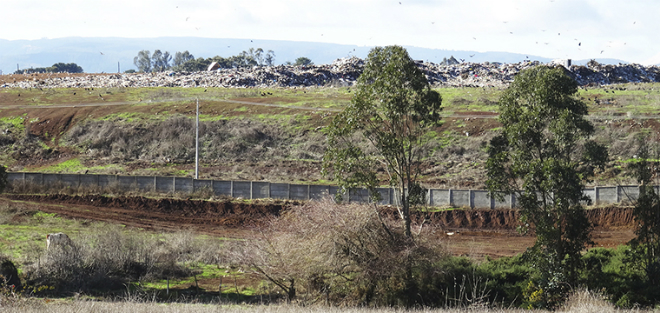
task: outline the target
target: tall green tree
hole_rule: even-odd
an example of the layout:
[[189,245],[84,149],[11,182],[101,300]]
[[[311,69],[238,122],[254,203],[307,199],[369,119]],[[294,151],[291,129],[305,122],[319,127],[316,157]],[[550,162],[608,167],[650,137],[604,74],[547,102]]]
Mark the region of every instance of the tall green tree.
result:
[[275,52],[272,50],[268,50],[264,58],[265,65],[268,66],[272,66],[274,65],[275,57]]
[[193,55],[187,50],[183,52],[176,52],[174,57],[173,64],[176,68],[177,67],[187,62],[195,59]]
[[170,54],[167,51],[163,53],[162,51],[157,49],[158,50],[155,50],[151,58],[152,66],[152,70],[155,72],[162,72],[170,68],[170,62],[172,58]]
[[59,62],[61,63],[56,63],[50,68],[51,72],[60,73],[83,73],[83,69],[75,63],[63,63]]
[[540,284],[550,305],[556,303],[571,286],[575,287],[581,266],[580,253],[591,241],[590,234],[591,226],[581,202],[591,201],[583,192],[585,184],[593,174],[595,168],[604,166],[607,159],[607,149],[589,139],[595,129],[585,117],[588,113],[587,106],[575,96],[579,85],[560,68],[541,66],[520,72],[499,100],[500,115],[499,119],[503,126],[500,134],[491,140],[488,150],[487,171],[488,178],[486,185],[493,196],[500,198],[502,194],[514,194],[521,213],[521,223],[524,228],[531,226],[536,234],[536,241],[532,251],[544,276]]
[[638,137],[639,148],[630,166],[637,177],[639,184],[639,194],[634,209],[635,223],[637,227],[635,228],[636,237],[629,242],[631,256],[629,261],[634,266],[642,270],[646,275],[647,282],[652,286],[657,286],[660,282],[660,196],[656,191],[653,185],[654,171],[657,167],[657,161],[650,158],[650,150],[647,142],[648,138]]
[[292,65],[299,66],[305,66],[312,65],[314,64],[311,59],[310,59],[306,57],[300,57],[296,59],[294,64]]
[[[441,98],[438,92],[432,90],[425,76],[410,57],[405,49],[399,46],[374,47],[367,58],[363,73],[358,79],[354,96],[345,110],[334,117],[327,131],[328,145],[323,161],[324,173],[330,174],[343,188],[364,187],[368,189],[373,200],[378,200],[380,196],[376,188],[384,181],[398,190],[396,194],[400,205],[399,210],[405,236],[411,238],[411,223],[410,208],[424,201],[423,193],[418,181],[420,170],[421,147],[425,144],[428,132],[440,125]],[[385,169],[385,178],[378,174],[379,169]]]
[[137,68],[139,72],[151,72],[152,66],[151,55],[149,50],[141,50],[135,58],[134,56],[134,64]]

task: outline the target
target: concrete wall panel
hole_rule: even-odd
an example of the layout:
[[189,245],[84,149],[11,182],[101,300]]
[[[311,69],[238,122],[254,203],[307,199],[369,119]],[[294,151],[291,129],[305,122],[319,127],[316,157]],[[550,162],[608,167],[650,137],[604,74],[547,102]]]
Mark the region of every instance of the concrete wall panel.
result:
[[173,192],[174,188],[173,189],[174,183],[174,178],[172,177],[156,177],[156,191],[159,192],[168,193]]
[[620,186],[618,189],[619,199],[622,204],[630,204],[634,202],[638,199],[639,195],[639,186]]
[[458,207],[470,207],[470,191],[468,190],[450,190],[451,196],[451,206]]
[[290,199],[295,200],[307,200],[309,195],[308,192],[308,185],[304,185],[292,184],[290,186]]
[[278,199],[289,199],[289,184],[281,183],[271,183],[271,198]]
[[270,198],[270,183],[266,182],[253,182],[252,185],[252,198],[255,199],[263,199]]
[[154,181],[155,181],[153,176],[136,176],[137,188],[144,191],[154,191]]
[[310,195],[311,199],[318,200],[320,200],[324,198],[329,196],[329,186],[325,185],[310,185]]
[[450,203],[449,190],[441,189],[431,189],[430,192],[430,198],[429,205],[434,206],[442,206],[449,205]]
[[489,196],[487,191],[481,190],[473,190],[471,191],[472,203],[472,208],[488,209],[492,208],[491,199]]
[[188,193],[193,191],[193,178],[183,177],[180,178],[178,177],[174,179],[175,191],[175,192],[179,192]]
[[237,198],[250,199],[251,199],[251,183],[248,181],[234,181],[233,186],[233,197]]
[[618,201],[618,187],[596,187],[596,191],[595,191],[598,201],[599,202],[595,204],[608,204],[617,203]]
[[213,185],[213,189],[215,196],[227,196],[231,197],[232,193],[232,182],[230,181],[214,181]]

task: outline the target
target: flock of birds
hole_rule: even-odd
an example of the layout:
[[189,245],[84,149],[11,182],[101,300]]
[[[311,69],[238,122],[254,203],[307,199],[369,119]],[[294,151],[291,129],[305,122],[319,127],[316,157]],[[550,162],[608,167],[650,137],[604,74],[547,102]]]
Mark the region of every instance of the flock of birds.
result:
[[[574,41],[577,41],[578,50],[581,50],[582,42],[578,38],[574,38]],[[349,57],[356,52],[353,48],[352,51],[349,51],[348,54]],[[191,16],[187,16],[185,19],[186,22],[188,22]],[[601,56],[605,52],[605,48],[600,51]],[[543,42],[544,45],[550,45],[550,42]],[[469,57],[472,58],[477,54],[470,54]],[[459,58],[460,62],[465,62],[465,59]],[[513,31],[509,31],[510,36],[514,34]],[[399,6],[404,4],[400,1],[398,1]],[[434,25],[436,21],[431,21],[431,24]],[[561,32],[558,32],[557,35],[561,37]],[[508,21],[503,21],[504,25],[508,23]],[[633,21],[632,25],[636,25],[636,21]],[[477,40],[476,36],[471,38],[474,40]],[[542,29],[541,32],[546,32],[546,29]],[[195,27],[196,31],[200,29],[199,27]],[[556,0],[549,0],[550,2],[554,2]],[[539,41],[536,41],[535,44],[539,44]],[[102,52],[100,52],[101,55],[106,55]],[[249,41],[253,44],[253,39]],[[232,48],[228,44],[227,48]],[[625,41],[622,45],[626,45]],[[611,48],[611,45],[606,46]],[[529,59],[527,55],[526,60]],[[611,44],[613,41],[608,42]],[[178,9],[178,6],[175,7]],[[323,34],[320,35],[323,36]]]

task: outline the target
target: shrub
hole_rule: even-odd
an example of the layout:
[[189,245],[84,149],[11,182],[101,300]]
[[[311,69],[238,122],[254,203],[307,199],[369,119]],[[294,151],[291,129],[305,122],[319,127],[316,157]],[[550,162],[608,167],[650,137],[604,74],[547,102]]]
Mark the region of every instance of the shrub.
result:
[[22,290],[22,286],[18,271],[18,270],[12,261],[8,258],[0,255],[0,288],[5,288],[18,291]]
[[[408,306],[412,304],[431,305],[430,299],[439,297],[431,295],[439,290],[425,288],[433,285],[437,270],[432,265],[446,256],[444,251],[426,242],[420,237],[414,239],[414,244],[404,237],[399,223],[392,225],[375,214],[374,207],[362,204],[341,205],[329,200],[321,202],[310,202],[305,205],[293,208],[263,230],[263,238],[237,244],[231,251],[230,256],[235,263],[258,273],[284,290],[290,299],[297,297],[302,301],[321,297],[332,303],[344,305],[369,305]],[[413,282],[407,281],[409,268],[412,272]]]
[[78,291],[97,291],[122,289],[127,282],[189,276],[191,272],[184,264],[194,262],[218,261],[208,255],[216,255],[215,245],[206,244],[188,233],[180,233],[164,235],[167,240],[131,232],[122,231],[118,228],[107,227],[80,238],[74,238],[74,246],[56,246],[45,252],[38,261],[26,267],[25,272],[28,284],[32,286],[52,286],[56,292],[62,293]]

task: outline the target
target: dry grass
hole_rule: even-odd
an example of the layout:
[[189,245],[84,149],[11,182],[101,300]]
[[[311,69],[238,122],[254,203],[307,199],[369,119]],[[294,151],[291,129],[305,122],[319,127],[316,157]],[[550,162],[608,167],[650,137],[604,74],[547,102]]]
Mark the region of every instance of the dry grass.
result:
[[[286,305],[238,305],[219,301],[205,304],[189,303],[160,303],[144,297],[130,297],[124,301],[108,302],[84,300],[77,298],[72,301],[60,300],[43,300],[32,298],[21,298],[0,296],[0,312],[50,312],[54,313],[83,312],[138,312],[179,312],[183,313],[190,312],[210,312],[273,313],[286,312],[297,313],[308,312],[312,313],[321,312],[375,313],[380,312],[391,313],[408,311],[400,308],[334,307],[320,305],[310,306]],[[586,290],[581,290],[572,294],[564,306],[556,312],[596,313],[621,312],[624,311],[617,309],[600,294]],[[508,313],[529,312],[529,310],[510,308],[471,308],[460,307],[448,309],[437,309],[419,308],[411,311],[422,313],[460,313],[464,312],[477,313],[501,312]],[[647,310],[636,309],[626,311],[643,312],[652,312]],[[542,310],[535,310],[539,312],[551,312]]]
[[167,277],[190,277],[192,269],[185,265],[198,264],[217,264],[218,244],[198,238],[190,232],[182,232],[152,236],[133,231],[125,231],[119,227],[101,226],[78,238],[74,238],[73,246],[54,247],[42,254],[37,254],[36,259],[26,260],[22,268],[28,284],[34,286],[55,286],[54,294],[71,294],[69,292],[99,290],[121,290],[127,283],[137,281],[151,281],[163,279]]
[[606,300],[605,296],[599,293],[587,290],[578,290],[570,295],[564,306],[558,311],[563,312],[571,312],[588,313],[595,312],[599,313],[616,312],[618,311],[612,303]]
[[[201,313],[207,312],[248,313],[279,313],[283,312],[292,313],[319,313],[323,312],[334,313],[385,313],[408,312],[402,309],[388,308],[357,308],[314,306],[278,305],[256,305],[252,306],[225,304],[220,302],[212,304],[189,304],[177,303],[165,304],[147,301],[143,302],[128,301],[122,302],[103,302],[80,300],[47,303],[42,300],[31,299],[30,301],[22,301],[14,302],[11,307],[0,307],[1,312],[47,312],[58,313],[81,312],[118,313],[131,312],[140,313],[145,312],[184,313],[190,312]],[[567,309],[562,309],[561,312],[575,312],[584,313],[588,312],[601,313],[613,312],[618,311],[611,307],[603,307],[593,304],[600,302],[587,297],[574,305]],[[465,312],[476,313],[502,312],[507,313],[530,312],[522,309],[478,309],[457,308],[453,309],[417,309],[412,312],[421,313],[461,313]],[[536,312],[550,312],[540,310]],[[639,312],[645,311],[635,310]]]

